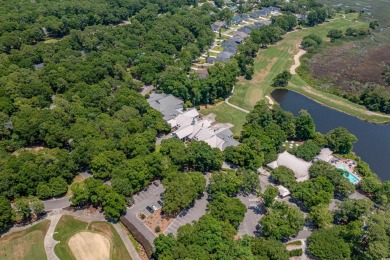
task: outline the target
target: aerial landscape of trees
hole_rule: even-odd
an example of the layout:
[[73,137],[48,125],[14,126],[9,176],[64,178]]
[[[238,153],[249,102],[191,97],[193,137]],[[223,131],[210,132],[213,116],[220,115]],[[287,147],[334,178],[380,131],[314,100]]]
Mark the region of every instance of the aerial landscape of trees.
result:
[[[154,241],[156,259],[288,259],[291,255],[284,244],[308,226],[313,231],[307,241],[307,253],[318,259],[384,259],[390,257],[390,181],[382,182],[366,163],[352,152],[357,138],[345,128],[339,127],[324,133],[316,132],[316,126],[310,114],[302,109],[298,115],[285,111],[277,104],[271,106],[263,99],[248,113],[240,136],[234,136],[241,143],[221,151],[201,141],[184,142],[176,138],[165,139],[172,129],[158,111],[153,109],[139,92],[141,87],[151,85],[160,93],[172,94],[183,100],[186,107],[214,104],[229,96],[240,75],[250,80],[255,74],[255,59],[260,49],[276,43],[297,26],[299,15],[305,17],[298,26],[314,26],[333,16],[333,10],[313,0],[299,0],[233,1],[239,15],[261,7],[279,6],[283,13],[270,19],[271,24],[252,31],[229,62],[218,62],[207,68],[208,75],[205,79],[190,71],[194,61],[211,46],[217,34],[212,31],[211,24],[219,19],[230,23],[234,13],[221,1],[214,1],[215,6],[205,1],[185,0],[98,0],[93,2],[69,0],[53,3],[47,0],[28,2],[17,0],[3,3],[0,13],[0,231],[4,232],[14,223],[25,225],[45,215],[44,199],[69,197],[74,209],[83,209],[91,206],[102,210],[109,221],[118,221],[134,201],[131,197],[153,183],[166,188],[160,195],[163,216],[173,218],[190,209],[200,197],[205,200],[203,215],[197,220],[179,227],[176,236],[154,229],[159,235]],[[311,164],[308,180],[297,182],[294,171],[282,165],[271,170],[266,189],[257,169],[277,159],[277,155],[287,150]],[[328,163],[315,158],[325,146],[339,156],[353,160],[362,179],[356,187],[345,178],[345,172]],[[368,87],[358,97],[360,103],[373,111],[390,112],[390,102],[380,87]],[[263,215],[252,237],[239,235],[240,226],[249,210]],[[328,31],[328,37],[333,41],[368,35],[368,29],[348,29]],[[302,39],[301,47],[310,53],[327,44],[312,33]],[[291,78],[289,71],[284,71],[273,80],[275,88],[286,86]],[[292,193],[288,200],[276,199],[280,190],[274,185],[283,185]],[[299,146],[289,149],[284,145],[286,140],[298,142]],[[389,72],[388,65],[382,73],[388,84]],[[248,204],[249,196],[255,197],[255,207]],[[351,194],[355,195],[365,199],[350,199]],[[79,173],[88,174],[88,178],[81,178]],[[331,201],[335,206],[330,211]]]

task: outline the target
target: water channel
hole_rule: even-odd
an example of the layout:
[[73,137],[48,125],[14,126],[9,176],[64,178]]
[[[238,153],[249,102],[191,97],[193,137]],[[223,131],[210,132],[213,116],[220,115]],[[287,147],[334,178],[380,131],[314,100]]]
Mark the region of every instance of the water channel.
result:
[[352,116],[340,112],[317,103],[302,95],[288,90],[279,89],[271,93],[272,98],[286,111],[290,111],[296,115],[302,109],[308,110],[315,122],[318,131],[325,134],[330,130],[340,126],[345,127],[359,139],[354,146],[354,152],[370,165],[371,169],[383,180],[390,180],[390,124],[382,125],[369,123]]

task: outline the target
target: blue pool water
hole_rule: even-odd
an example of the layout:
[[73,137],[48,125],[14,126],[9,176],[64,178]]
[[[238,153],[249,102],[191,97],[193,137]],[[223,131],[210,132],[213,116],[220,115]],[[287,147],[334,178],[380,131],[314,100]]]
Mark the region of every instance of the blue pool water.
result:
[[344,165],[340,165],[342,166],[337,166],[337,168],[343,170],[344,172],[344,177],[346,177],[350,182],[354,184],[358,182],[359,180],[358,178],[353,175],[346,169]]

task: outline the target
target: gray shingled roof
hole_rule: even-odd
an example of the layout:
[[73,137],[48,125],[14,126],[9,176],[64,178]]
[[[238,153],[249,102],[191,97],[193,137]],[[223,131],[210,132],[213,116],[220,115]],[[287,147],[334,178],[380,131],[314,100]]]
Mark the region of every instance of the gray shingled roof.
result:
[[237,30],[245,33],[249,35],[252,31],[253,29],[252,28],[248,26],[245,26],[241,28],[239,30]]
[[225,62],[230,60],[230,57],[234,55],[235,54],[230,52],[224,51],[220,53],[217,56],[216,60],[219,61]]
[[206,58],[206,62],[211,64],[215,63],[216,58],[214,57],[210,57],[212,56]]
[[240,143],[233,138],[233,134],[230,129],[227,129],[217,134],[217,138],[218,137],[225,141],[224,145],[223,146],[223,151],[226,147],[233,146],[238,146]]
[[183,108],[183,104],[184,102],[178,98],[172,95],[154,93],[153,92],[148,100],[147,100],[151,107],[159,111],[163,116],[166,121],[171,119],[178,115],[179,114],[178,110],[182,110]]

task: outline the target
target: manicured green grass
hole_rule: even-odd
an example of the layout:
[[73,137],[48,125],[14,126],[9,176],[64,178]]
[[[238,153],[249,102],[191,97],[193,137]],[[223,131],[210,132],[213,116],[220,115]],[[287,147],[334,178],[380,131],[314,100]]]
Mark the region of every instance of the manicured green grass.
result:
[[311,99],[337,110],[357,117],[363,120],[375,123],[382,123],[390,121],[390,116],[386,115],[381,115],[378,113],[373,113],[369,111],[363,106],[351,102],[341,97],[315,89],[315,88],[302,87],[302,84],[306,84],[298,75],[294,75],[291,80],[287,88],[293,91],[297,92],[306,96]]
[[123,243],[123,242],[113,226],[106,222],[95,222],[87,223],[79,220],[71,216],[63,215],[59,221],[57,225],[53,236],[55,240],[60,241],[60,243],[56,245],[54,249],[57,256],[62,260],[75,259],[68,245],[68,242],[71,237],[77,233],[83,231],[95,232],[103,235],[109,239],[111,244],[110,255],[110,259],[131,259],[126,248]]
[[[278,44],[270,46],[266,49],[261,49],[256,57],[254,67],[256,71],[251,80],[240,79],[236,86],[234,94],[230,100],[231,103],[250,111],[258,101],[264,98],[264,96],[270,94],[274,89],[271,85],[274,77],[278,74],[285,70],[289,70],[294,62],[294,56],[299,50],[299,46],[304,36],[312,33],[321,36],[325,41],[329,41],[326,36],[330,29],[340,29],[344,30],[350,27],[354,28],[367,27],[367,24],[363,22],[353,22],[349,20],[357,18],[357,14],[348,14],[347,19],[336,19],[321,25],[288,33],[284,37]],[[346,113],[356,116],[365,120],[378,123],[390,120],[388,116],[372,113],[368,111],[363,107],[331,94],[322,92],[310,86],[303,80],[298,75],[294,75],[289,88],[307,96],[323,104],[334,108]],[[317,95],[310,93],[316,91]]]
[[212,108],[200,111],[203,115],[207,115],[211,113],[213,113],[217,115],[216,120],[217,122],[226,123],[230,123],[234,125],[235,126],[231,129],[233,133],[233,134],[238,136],[241,133],[243,124],[246,122],[246,116],[247,114],[241,111],[227,105],[227,104],[224,103],[217,106],[212,107]]
[[236,85],[235,92],[233,96],[230,100],[231,103],[248,110],[252,109],[257,102],[262,99],[273,90],[272,83],[272,79],[278,74],[284,70],[289,70],[294,61],[293,58],[299,49],[299,45],[303,37],[309,34],[313,33],[320,36],[326,41],[326,35],[330,29],[345,29],[349,27],[363,27],[368,25],[362,22],[352,22],[342,19],[338,19],[330,22],[327,22],[321,25],[305,29],[299,30],[286,34],[278,44],[269,46],[267,49],[261,49],[255,59],[255,73],[252,80],[246,80],[242,77]]
[[47,257],[44,248],[44,238],[47,231],[50,225],[50,220],[45,220],[30,228],[23,231],[18,232],[7,235],[0,239],[0,259],[5,260],[33,259],[47,259]]
[[221,46],[216,46],[211,50],[217,51],[221,51],[222,52],[223,51],[223,47]]

